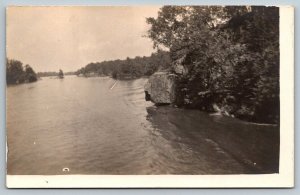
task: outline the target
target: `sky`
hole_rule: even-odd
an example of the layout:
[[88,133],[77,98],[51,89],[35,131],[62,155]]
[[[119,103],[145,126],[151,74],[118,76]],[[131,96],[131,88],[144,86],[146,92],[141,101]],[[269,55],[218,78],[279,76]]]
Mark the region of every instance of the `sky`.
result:
[[152,42],[149,38],[143,37],[146,33],[149,26],[145,21],[145,17],[156,17],[159,7],[155,6],[141,7],[84,7],[9,7],[7,10],[7,30],[6,34],[7,58],[19,60],[25,64],[29,64],[36,72],[51,71],[57,71],[61,68],[64,72],[75,71],[91,62],[99,62],[107,60],[124,59],[127,57],[144,56],[148,56],[154,51]]

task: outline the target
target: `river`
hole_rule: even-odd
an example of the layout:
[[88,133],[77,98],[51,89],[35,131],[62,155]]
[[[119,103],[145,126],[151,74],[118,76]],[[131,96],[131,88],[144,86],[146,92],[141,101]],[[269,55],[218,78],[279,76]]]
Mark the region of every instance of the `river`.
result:
[[279,160],[279,126],[255,124],[224,116],[212,115],[196,110],[189,110],[165,106],[157,107],[150,102],[145,101],[143,86],[147,82],[147,78],[123,81],[117,81],[107,77],[101,77],[85,78],[73,76],[66,76],[65,79],[58,79],[44,78],[38,82],[7,87],[7,127],[8,159],[7,168],[8,174],[35,174],[39,175],[76,174],[239,174],[274,173],[278,172]]

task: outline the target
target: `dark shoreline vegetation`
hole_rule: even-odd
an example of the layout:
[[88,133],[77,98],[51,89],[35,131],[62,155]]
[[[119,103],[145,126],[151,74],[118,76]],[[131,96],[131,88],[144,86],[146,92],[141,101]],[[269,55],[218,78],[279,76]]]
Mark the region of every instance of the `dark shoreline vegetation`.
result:
[[[176,100],[172,104],[177,107],[202,110],[209,112],[217,111],[225,115],[253,122],[279,124],[280,113],[279,82],[279,8],[275,7],[253,6],[165,6],[160,9],[157,18],[145,18],[150,27],[146,36],[153,41],[153,46],[158,50],[149,57],[139,57],[90,63],[75,72],[66,73],[65,75],[72,74],[85,77],[104,76],[110,76],[115,79],[134,79],[146,76],[150,76],[156,72],[161,71],[176,76]],[[36,74],[29,65],[23,66],[21,62],[14,60],[7,60],[7,84],[16,84],[36,81],[38,77],[49,76],[58,76],[58,72],[46,72]]]
[[171,62],[169,73],[176,76],[176,84],[175,105],[181,107],[204,110],[209,112],[217,111],[226,115],[236,117],[244,120],[262,123],[279,123],[280,106],[279,93],[279,7],[252,6],[165,6],[160,9],[157,18],[147,18],[147,22],[151,27],[147,35],[153,42],[155,48],[168,48],[170,52]]
[[138,56],[134,58],[128,58],[124,60],[116,60],[106,61],[100,62],[90,63],[84,67],[78,70],[75,74],[79,76],[89,77],[100,76],[110,76],[116,79],[134,79],[139,78],[143,76],[148,76],[152,75],[155,71],[167,69],[170,65],[171,61],[169,54],[169,52],[158,50],[157,52],[153,53],[148,57],[145,56],[141,57]]
[[75,75],[75,72],[69,72],[63,73],[62,69],[57,72],[40,72],[36,73],[32,68],[32,67],[28,64],[24,66],[22,62],[18,60],[12,59],[7,59],[6,64],[6,79],[7,85],[12,85],[26,83],[30,83],[38,81],[41,77],[56,77],[61,79],[64,78],[64,75]]
[[[58,72],[53,71],[49,72],[38,72],[37,75],[39,78],[42,77],[59,77],[60,71]],[[64,75],[75,75],[75,72],[64,72],[66,73],[61,73]]]
[[6,81],[8,85],[15,84],[27,83],[36,82],[38,79],[37,75],[30,65],[26,64],[28,65],[23,66],[23,63],[17,60],[9,59],[7,59],[6,62]]

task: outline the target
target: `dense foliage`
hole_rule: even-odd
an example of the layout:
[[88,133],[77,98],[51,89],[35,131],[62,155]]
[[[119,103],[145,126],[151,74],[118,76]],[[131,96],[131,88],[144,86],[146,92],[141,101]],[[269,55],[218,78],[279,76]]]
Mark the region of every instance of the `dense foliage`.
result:
[[33,82],[37,81],[37,76],[34,70],[28,65],[23,66],[22,62],[21,62],[17,60],[7,59],[6,64],[6,80],[7,84],[17,84],[24,83]]
[[[198,108],[206,110],[213,110],[213,105],[217,105],[224,113],[253,121],[278,123],[279,115],[279,9],[275,7],[245,6],[241,6],[237,7],[233,6],[219,7],[215,6],[165,6],[160,9],[157,18],[147,18],[147,23],[151,25],[148,35],[153,41],[154,47],[159,48],[163,47],[169,49],[172,62],[170,68],[171,71],[177,74],[179,78],[178,89],[178,105],[194,108]],[[184,71],[177,72],[179,66],[179,69]]]
[[80,69],[76,73],[77,75],[90,76],[111,76],[114,78],[122,79],[129,78],[129,79],[133,78],[137,78],[143,76],[148,76],[152,74],[159,69],[165,69],[170,67],[170,60],[169,53],[164,51],[159,51],[155,53],[148,57],[142,57],[128,58],[124,60],[120,60],[106,61],[101,62],[91,63]]

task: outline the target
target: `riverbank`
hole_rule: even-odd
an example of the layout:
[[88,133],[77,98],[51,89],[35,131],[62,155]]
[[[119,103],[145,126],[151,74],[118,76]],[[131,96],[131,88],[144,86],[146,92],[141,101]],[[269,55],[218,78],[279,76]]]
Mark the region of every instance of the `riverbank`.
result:
[[[194,78],[194,82],[190,82],[187,75],[169,72],[155,72],[149,79],[147,83],[144,87],[146,101],[151,101],[157,105],[161,105],[170,104],[182,108],[195,109],[218,115],[228,116],[251,122],[270,124],[279,124],[279,105],[275,95],[268,101],[262,101],[270,106],[268,108],[261,102],[253,102],[255,99],[253,92],[251,95],[251,88],[243,90],[246,92],[242,93],[235,89],[203,89],[203,82]],[[265,108],[265,110],[261,109]]]

